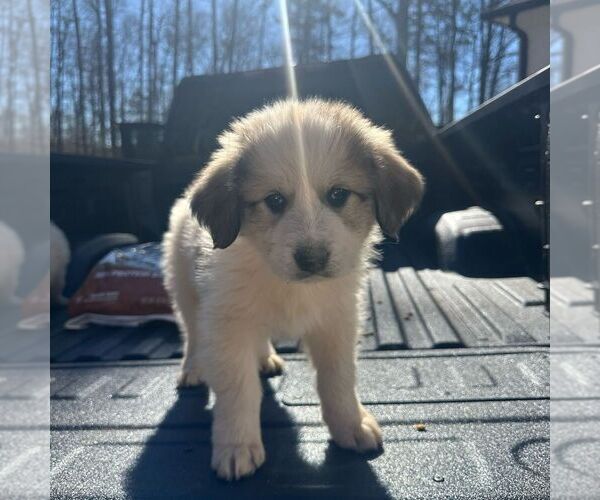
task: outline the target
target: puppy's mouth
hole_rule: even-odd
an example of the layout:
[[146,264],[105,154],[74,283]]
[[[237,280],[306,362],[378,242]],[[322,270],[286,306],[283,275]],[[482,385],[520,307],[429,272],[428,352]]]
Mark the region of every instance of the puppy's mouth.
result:
[[330,278],[334,278],[334,273],[330,270],[324,270],[316,273],[301,271],[297,271],[294,277],[294,281],[305,282],[312,282],[319,281]]

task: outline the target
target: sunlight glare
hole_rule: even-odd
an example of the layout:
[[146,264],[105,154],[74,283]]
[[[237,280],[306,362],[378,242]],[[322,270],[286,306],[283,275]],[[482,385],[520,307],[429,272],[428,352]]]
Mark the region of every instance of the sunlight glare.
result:
[[[287,6],[287,0],[279,0],[279,6],[282,30],[283,42],[284,48],[288,98],[294,101],[299,100],[296,76],[295,73],[293,55]],[[296,143],[298,148],[297,152],[301,169],[301,177],[305,188],[299,191],[308,196],[310,192],[304,142],[300,124],[300,108],[296,105],[293,109],[293,115],[295,126]]]
[[288,14],[287,5],[287,0],[279,0],[279,7],[281,19],[283,41],[287,83],[288,96],[296,100],[298,99],[298,93],[294,67],[294,63],[291,39]]

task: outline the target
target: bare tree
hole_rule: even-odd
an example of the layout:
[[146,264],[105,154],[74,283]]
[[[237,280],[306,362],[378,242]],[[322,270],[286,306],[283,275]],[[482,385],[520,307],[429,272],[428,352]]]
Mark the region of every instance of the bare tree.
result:
[[356,5],[353,5],[353,10],[351,22],[350,37],[350,58],[353,59],[355,58],[356,45],[357,31],[357,26],[356,28],[358,18],[358,14]]
[[186,72],[188,75],[192,75],[194,71],[193,58],[193,54],[194,50],[193,45],[193,9],[192,0],[188,0],[187,5],[187,36],[186,59]]
[[51,28],[52,39],[55,43],[54,57],[52,64],[54,71],[54,104],[52,114],[52,130],[53,144],[57,151],[62,151],[64,147],[63,140],[63,117],[64,83],[65,48],[67,35],[63,18],[62,1],[57,1],[53,10],[53,22]]
[[422,56],[421,52],[422,48],[423,28],[423,0],[416,0],[416,11],[415,34],[415,64],[413,76],[416,88],[419,89],[421,81],[421,60]]
[[449,46],[447,51],[448,57],[448,64],[449,82],[446,103],[446,109],[445,118],[448,123],[454,120],[454,111],[456,84],[456,52],[457,30],[457,18],[458,14],[459,0],[451,0],[450,24],[449,31]]
[[[369,56],[374,54],[374,39],[370,29],[368,29],[369,52]],[[372,0],[368,0],[368,16],[371,23],[374,24],[373,9],[373,7]]]
[[173,36],[173,59],[172,80],[172,84],[173,90],[176,86],[178,81],[178,60],[179,36],[179,20],[180,0],[175,0],[175,5]]
[[[408,50],[408,22],[409,0],[398,0],[395,2],[393,0],[377,0],[379,4],[383,7],[388,14],[393,20],[396,33],[396,47],[395,51],[398,61],[404,66],[406,66]],[[396,5],[394,8],[394,2]]]
[[15,80],[14,76],[17,70],[16,65],[18,58],[18,49],[17,42],[21,29],[22,21],[15,15],[13,2],[9,2],[8,15],[8,51],[9,59],[8,70],[5,81],[6,93],[6,104],[4,124],[5,128],[4,133],[7,140],[8,151],[15,151],[16,132],[15,128],[16,122],[15,97]]
[[325,7],[325,12],[326,38],[325,49],[327,62],[332,60],[333,46],[333,27],[332,22],[333,14],[333,4],[331,0],[327,0]]
[[31,146],[34,151],[38,151],[41,147],[45,147],[44,140],[44,127],[41,114],[42,108],[42,92],[40,80],[40,74],[42,71],[40,64],[39,51],[35,18],[32,7],[31,0],[27,0],[28,23],[30,30],[31,56],[34,85],[33,97],[31,103],[31,126],[32,130],[31,139]]
[[[479,64],[479,72],[480,76],[479,87],[479,103],[483,103],[487,97],[487,87],[488,73],[490,58],[490,49],[493,37],[493,30],[491,25],[480,18],[479,25],[480,23],[481,42]],[[480,0],[480,9],[482,12],[487,9],[486,0]]]
[[212,45],[212,70],[213,74],[218,72],[218,61],[219,57],[218,52],[218,44],[219,44],[217,35],[218,25],[218,20],[217,5],[216,0],[211,0],[211,23]]
[[261,68],[263,64],[264,51],[265,39],[266,25],[268,13],[268,4],[270,0],[263,0],[261,7],[261,13],[259,29],[259,38],[258,51],[256,65],[257,68]]
[[489,87],[490,89],[490,96],[494,96],[497,92],[498,83],[500,70],[503,64],[506,52],[506,48],[505,37],[506,32],[504,27],[499,27],[499,37],[497,46],[496,53],[492,61],[492,65],[490,83]]
[[231,29],[229,41],[228,46],[228,72],[232,73],[233,69],[233,64],[236,39],[238,23],[238,18],[239,0],[233,0],[232,12],[231,17]]
[[[85,116],[86,112],[85,101],[85,91],[84,72],[83,51],[81,37],[80,23],[76,0],[72,0],[73,17],[75,28],[77,60],[78,86],[77,123],[77,127],[79,134],[79,138],[84,153],[87,153],[88,147],[86,120]],[[27,1],[30,8],[30,0]]]
[[154,0],[148,0],[148,20],[147,33],[148,37],[147,60],[147,85],[148,89],[147,100],[147,119],[150,123],[154,121],[154,106],[156,82],[153,73],[154,68],[153,61],[153,56],[155,53],[154,28]]
[[113,18],[113,9],[112,0],[105,0],[105,15],[106,27],[107,49],[106,55],[107,59],[108,93],[110,129],[111,147],[113,154],[116,154],[117,138],[116,102],[116,93],[114,59],[114,36],[113,31],[114,27]]
[[141,5],[138,38],[139,55],[138,60],[139,64],[138,69],[139,95],[138,114],[142,120],[146,109],[144,105],[145,89],[144,85],[145,71],[144,61],[145,59],[145,30],[144,26],[145,14],[145,8],[146,4],[145,0],[141,0]]
[[98,91],[97,95],[98,107],[98,113],[100,141],[100,146],[102,150],[106,147],[106,106],[105,83],[105,66],[104,61],[105,55],[103,37],[104,29],[103,27],[102,8],[100,0],[93,0],[92,5],[96,20],[96,57],[97,73],[96,71],[97,80],[96,84]]

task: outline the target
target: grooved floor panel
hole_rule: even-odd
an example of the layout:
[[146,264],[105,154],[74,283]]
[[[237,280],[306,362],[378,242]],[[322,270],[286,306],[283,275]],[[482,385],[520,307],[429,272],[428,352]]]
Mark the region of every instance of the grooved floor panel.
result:
[[[543,305],[543,292],[532,279],[526,278],[475,279],[436,270],[419,270],[407,266],[388,273],[378,268],[371,269],[366,286],[367,305],[362,324],[363,335],[360,340],[360,350],[367,351],[439,349],[463,347],[487,347],[529,345],[548,345],[550,337],[549,320]],[[92,327],[79,331],[65,331],[60,326],[65,320],[64,311],[57,311],[53,318],[53,333],[51,339],[51,361],[56,362],[112,361],[126,360],[169,359],[181,357],[182,349],[176,326],[166,322],[153,322],[137,328]],[[283,353],[295,352],[300,348],[295,340],[284,340],[277,343],[278,350]],[[566,331],[561,334],[567,340],[578,340]]]
[[[177,361],[56,364],[52,371],[51,403],[52,419],[51,485],[53,498],[152,498],[168,492],[169,498],[481,498],[547,498],[549,494],[549,427],[548,348],[521,347],[517,349],[453,349],[449,350],[365,352],[359,357],[359,395],[379,422],[384,435],[384,452],[364,456],[340,449],[331,443],[313,392],[312,368],[302,354],[285,355],[287,367],[283,375],[263,381],[264,395],[261,413],[262,432],[267,456],[266,464],[253,476],[233,485],[216,479],[210,468],[210,430],[214,398],[204,387],[176,390]],[[426,431],[417,431],[415,424],[423,424]]]

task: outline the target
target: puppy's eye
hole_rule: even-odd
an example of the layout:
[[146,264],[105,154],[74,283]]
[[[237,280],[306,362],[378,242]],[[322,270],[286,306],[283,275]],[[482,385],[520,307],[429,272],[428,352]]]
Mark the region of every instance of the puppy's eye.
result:
[[327,194],[327,201],[329,205],[333,207],[338,208],[342,207],[347,201],[351,193],[347,190],[339,187],[334,187],[329,190]]
[[267,196],[264,201],[268,208],[275,214],[282,213],[285,209],[287,202],[284,196],[278,192],[274,192]]

